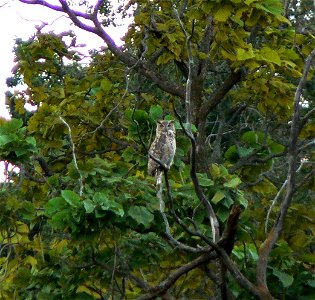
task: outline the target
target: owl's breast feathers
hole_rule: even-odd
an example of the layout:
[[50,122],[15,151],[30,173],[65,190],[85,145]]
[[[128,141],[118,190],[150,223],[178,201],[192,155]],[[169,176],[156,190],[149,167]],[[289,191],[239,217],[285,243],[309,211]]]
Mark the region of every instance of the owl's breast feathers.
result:
[[[169,169],[173,161],[176,149],[175,132],[171,130],[169,130],[160,133],[156,138],[152,144],[149,150],[149,154],[155,158],[161,161],[167,169]],[[149,176],[155,176],[162,171],[161,165],[150,157],[149,156],[148,171]]]

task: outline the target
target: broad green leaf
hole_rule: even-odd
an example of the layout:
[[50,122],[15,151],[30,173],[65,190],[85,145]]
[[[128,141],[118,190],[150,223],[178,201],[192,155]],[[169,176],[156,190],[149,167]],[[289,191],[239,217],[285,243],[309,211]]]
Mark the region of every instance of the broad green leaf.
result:
[[229,213],[229,209],[226,208],[222,206],[220,206],[217,212],[217,215],[220,221],[224,222],[228,219]]
[[265,11],[274,15],[281,15],[282,13],[283,8],[281,4],[282,3],[277,0],[264,0],[262,4],[257,3],[256,5],[255,3],[256,8],[261,9]]
[[159,65],[167,64],[170,61],[174,59],[174,54],[170,52],[164,52],[163,54],[158,57],[156,64]]
[[273,269],[273,274],[279,279],[282,284],[284,288],[291,286],[294,280],[293,276],[289,274],[282,272],[276,269]]
[[214,184],[214,182],[205,175],[207,174],[197,173],[198,181],[199,179],[199,184],[204,187],[211,186],[215,185]]
[[227,160],[235,162],[233,161],[235,161],[239,159],[239,155],[237,149],[238,148],[234,145],[232,145],[232,146],[228,148],[229,149],[225,152],[224,156]]
[[236,202],[240,204],[245,208],[249,207],[248,206],[248,202],[246,198],[244,196],[243,192],[237,192]]
[[211,175],[214,180],[220,177],[221,173],[220,167],[216,164],[212,164],[210,170]]
[[271,141],[272,142],[268,143],[268,147],[269,147],[271,153],[280,153],[284,151],[285,149],[286,148],[282,145],[278,143]]
[[308,280],[307,283],[308,285],[314,288],[315,288],[315,279],[311,280]]
[[240,178],[239,177],[235,177],[233,178],[229,181],[225,183],[224,182],[224,187],[231,188],[233,189],[240,185],[242,182]]
[[103,210],[109,210],[113,212],[117,215],[121,217],[124,216],[124,211],[122,205],[114,200],[114,199],[109,198],[107,194],[104,192],[96,192],[94,195],[93,200],[100,205]]
[[242,135],[241,140],[246,143],[250,146],[254,146],[260,143],[262,140],[264,136],[265,135],[261,132],[251,131],[247,131]]
[[57,212],[62,210],[66,207],[66,203],[64,199],[65,198],[60,197],[56,197],[51,199],[50,199],[45,206],[45,210],[48,215],[52,215]]
[[0,147],[4,146],[9,143],[13,141],[18,138],[16,135],[10,134],[12,135],[0,135]]
[[112,82],[107,78],[104,78],[101,82],[101,89],[106,92],[110,90],[111,90],[112,86]]
[[132,206],[128,211],[128,215],[140,224],[143,224],[147,229],[149,226],[154,218],[154,216],[146,207],[142,206]]
[[62,197],[64,198],[67,203],[74,207],[79,207],[81,205],[80,196],[78,195],[74,192],[70,190],[62,190],[61,193]]
[[161,106],[159,105],[154,105],[156,106],[152,106],[150,107],[149,116],[155,121],[157,121],[163,114],[163,110]]
[[262,59],[266,61],[271,63],[275,63],[275,64],[280,66],[281,64],[281,60],[279,54],[274,50],[270,48],[265,46],[259,52],[259,54],[257,54],[257,58],[260,59]]
[[188,130],[189,130],[189,126],[190,127],[192,132],[195,133],[198,131],[198,130],[194,124],[185,123],[183,124],[185,129]]
[[223,192],[219,190],[215,193],[215,194],[211,200],[211,202],[213,202],[215,204],[219,203],[221,200],[225,198],[225,196],[224,192]]
[[92,213],[94,210],[96,206],[94,202],[88,199],[83,201],[84,207],[87,213]]
[[229,5],[225,5],[221,7],[220,7],[215,14],[214,17],[215,20],[221,22],[225,22],[230,16],[233,10],[233,6]]
[[16,131],[22,127],[23,123],[24,122],[20,119],[14,119],[14,118],[9,121],[6,122],[0,126],[0,135],[3,135],[11,133],[16,133]]
[[253,149],[252,148],[248,148],[240,147],[236,150],[238,150],[238,153],[241,158],[244,157],[245,157],[249,155],[253,152]]
[[237,48],[236,51],[237,55],[237,59],[240,61],[242,61],[254,58],[255,56],[255,55],[252,48],[246,49],[241,48]]
[[31,137],[28,137],[25,139],[27,143],[33,146],[36,146],[36,142],[35,138],[30,136]]

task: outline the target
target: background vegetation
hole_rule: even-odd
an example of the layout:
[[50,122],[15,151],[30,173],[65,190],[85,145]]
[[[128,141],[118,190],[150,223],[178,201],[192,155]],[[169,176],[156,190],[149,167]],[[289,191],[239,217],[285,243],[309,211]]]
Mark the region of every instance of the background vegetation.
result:
[[[119,9],[114,9],[109,1],[80,2],[80,12],[65,0],[59,0],[59,5],[37,0],[20,0],[21,5],[42,5],[67,14],[75,26],[99,36],[105,43],[102,51],[91,51],[88,61],[81,55],[72,32],[43,34],[41,27],[29,40],[17,39],[14,51],[16,67],[8,80],[7,104],[13,119],[0,121],[0,159],[16,168],[8,170],[0,191],[0,298],[6,299],[314,299],[315,285],[314,131],[314,81],[315,30],[313,1],[246,0],[212,1],[206,0],[150,1],[146,0],[120,1]],[[147,151],[153,139],[156,120],[175,119],[177,131],[177,148],[174,164],[169,172],[165,171],[163,194],[157,195],[153,179],[146,174]],[[132,21],[124,39],[124,47],[118,47],[105,29],[107,25],[123,22],[125,18]],[[25,109],[25,103],[34,107],[32,111]]]

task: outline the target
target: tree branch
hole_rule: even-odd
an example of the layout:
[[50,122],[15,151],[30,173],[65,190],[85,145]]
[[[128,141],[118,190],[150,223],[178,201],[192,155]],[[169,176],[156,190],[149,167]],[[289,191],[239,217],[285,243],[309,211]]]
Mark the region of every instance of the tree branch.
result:
[[213,108],[214,108],[220,103],[223,98],[231,89],[236,83],[240,81],[242,77],[241,75],[241,71],[237,71],[237,72],[232,71],[232,72],[228,78],[224,81],[222,85],[215,90],[208,98],[204,100],[200,110],[200,114],[202,114],[202,118],[206,118]]
[[[107,44],[109,50],[121,61],[129,67],[138,70],[139,72],[158,86],[164,91],[184,99],[185,95],[185,90],[183,86],[172,81],[168,78],[159,74],[152,63],[153,62],[146,62],[142,61],[138,62],[138,58],[130,53],[123,52],[121,48],[117,46],[111,37],[103,28],[97,17],[97,9],[99,9],[99,3],[97,3],[91,15],[69,9],[70,8],[65,0],[59,0],[61,6],[57,6],[41,0],[19,0],[20,2],[28,4],[36,4],[44,6],[56,11],[62,12],[66,13],[75,25],[79,28],[97,35]],[[79,17],[92,21],[94,26],[87,25],[79,20]]]
[[219,227],[219,223],[215,213],[212,206],[208,200],[207,199],[199,183],[198,176],[197,178],[196,161],[196,147],[197,149],[196,141],[192,133],[187,131],[183,124],[180,116],[174,106],[174,111],[186,136],[190,139],[192,147],[191,152],[191,169],[190,173],[194,186],[195,191],[198,198],[205,208],[207,212],[210,221],[212,232],[212,237],[214,242],[218,241],[220,236]]
[[143,300],[156,299],[157,296],[162,294],[166,292],[182,275],[186,274],[190,271],[206,263],[210,260],[215,258],[218,256],[214,253],[205,253],[195,259],[184,265],[180,267],[169,275],[165,280],[156,286],[151,288],[150,288],[148,293],[137,298],[137,300]]
[[[62,6],[59,6],[51,4],[49,2],[42,0],[18,0],[21,2],[26,4],[39,5],[49,8],[55,11],[64,12],[65,12]],[[73,14],[75,14],[75,16],[90,20],[90,15],[77,11],[72,10]]]
[[275,223],[268,235],[266,239],[260,247],[259,252],[259,257],[257,265],[257,281],[258,287],[262,289],[265,293],[271,297],[268,289],[266,280],[267,262],[269,255],[273,247],[278,240],[283,227],[284,221],[295,191],[295,183],[298,155],[297,143],[300,130],[299,126],[300,116],[300,99],[302,91],[305,86],[312,61],[315,55],[315,48],[307,58],[305,62],[303,73],[295,93],[294,102],[294,109],[290,132],[288,152],[288,173],[286,181],[286,191],[282,202],[280,206],[280,210]]

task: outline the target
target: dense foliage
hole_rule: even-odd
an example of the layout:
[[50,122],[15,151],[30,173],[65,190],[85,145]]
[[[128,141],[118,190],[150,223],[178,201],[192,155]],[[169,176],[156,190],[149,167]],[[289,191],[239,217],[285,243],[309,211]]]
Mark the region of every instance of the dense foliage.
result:
[[[68,14],[76,26],[100,36],[108,46],[101,51],[91,51],[88,62],[81,54],[72,32],[44,33],[41,28],[28,40],[17,39],[14,51],[16,66],[8,81],[7,103],[12,120],[0,120],[0,159],[15,169],[8,169],[0,190],[0,299],[156,299],[254,299],[315,299],[315,282],[314,131],[314,79],[311,65],[315,55],[314,16],[309,10],[310,1],[286,1],[285,6],[279,0],[181,1],[131,1],[122,4],[118,11],[112,8],[109,1],[100,1],[94,6],[83,1],[81,7],[86,13],[74,10],[63,0],[55,6],[43,1],[20,0],[29,4],[41,4]],[[177,148],[173,166],[165,174],[162,194],[156,190],[154,178],[147,176],[148,149],[154,137],[155,125],[158,119],[174,119],[177,131]],[[122,48],[117,47],[106,31],[106,26],[129,16],[133,17]],[[34,108],[26,110],[25,104]]]

